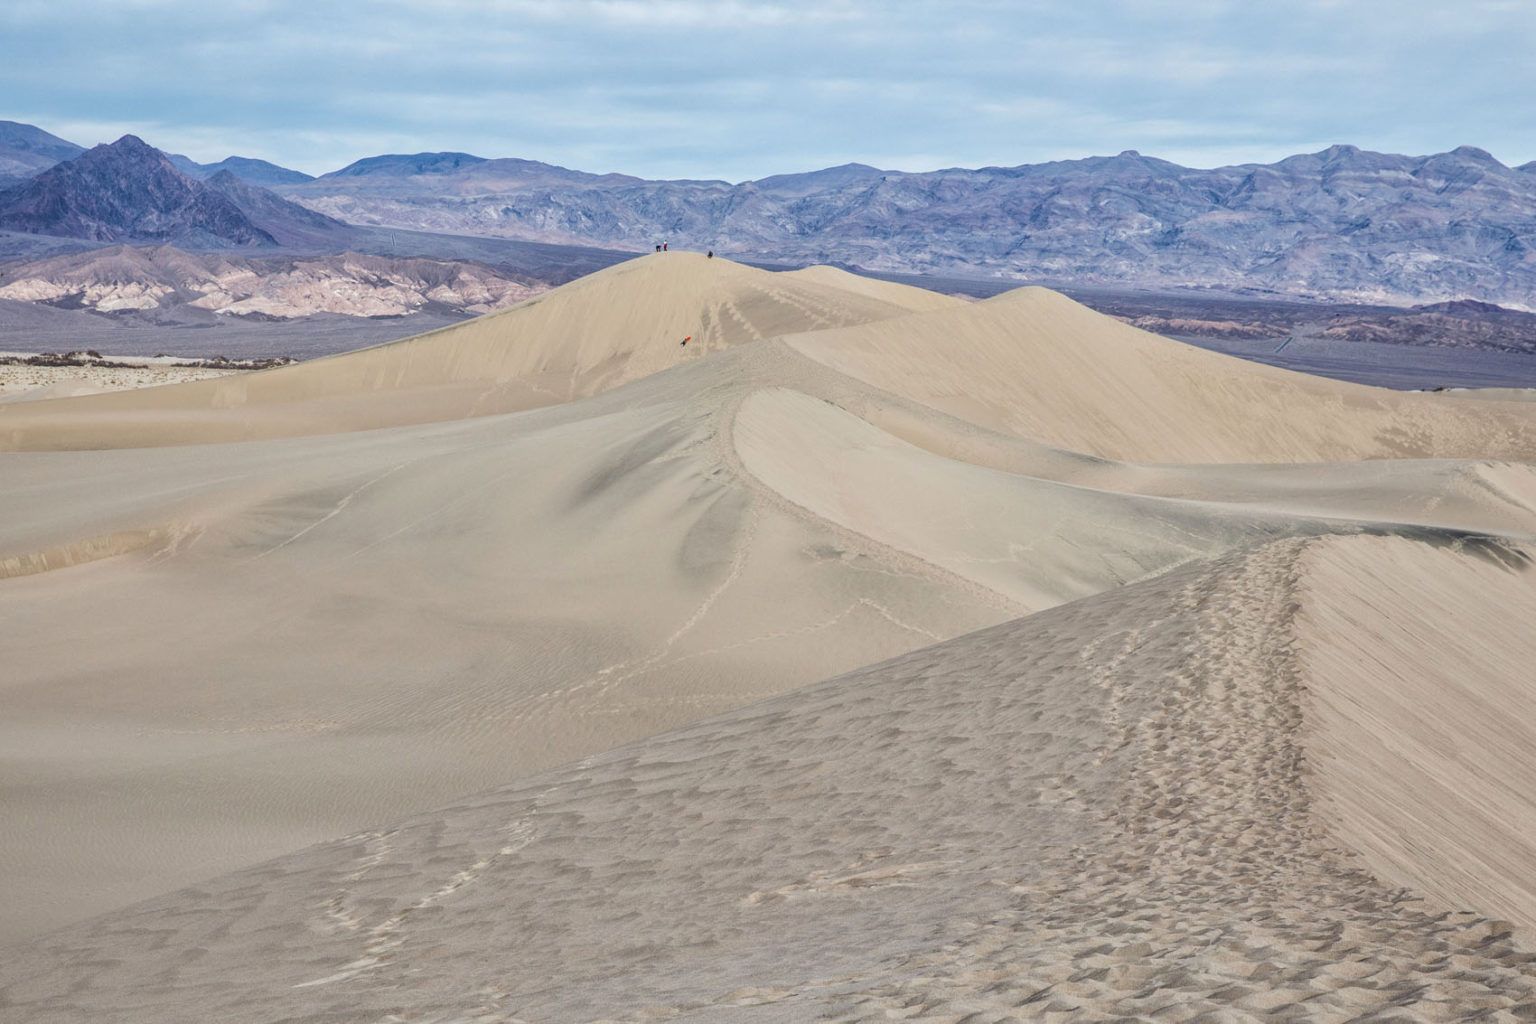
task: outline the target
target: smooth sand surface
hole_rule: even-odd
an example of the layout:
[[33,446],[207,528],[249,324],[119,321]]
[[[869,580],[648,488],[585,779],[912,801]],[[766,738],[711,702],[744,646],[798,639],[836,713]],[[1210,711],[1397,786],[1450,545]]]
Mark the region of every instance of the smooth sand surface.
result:
[[[1361,726],[1311,723],[1305,705],[1350,691],[1308,663],[1326,619],[1387,595],[1404,609],[1397,627],[1437,629],[1435,593],[1452,577],[1530,602],[1536,577],[1514,554],[1473,569],[1477,555],[1402,538],[1352,538],[1267,544],[1001,625],[539,775],[425,815],[328,843],[52,935],[0,966],[2,1006],[26,1021],[378,1020],[565,1021],[1374,1020],[1526,1020],[1536,1009],[1536,966],[1503,923],[1377,878],[1319,817],[1310,777],[1313,736]],[[1348,636],[1367,660],[1394,646],[1392,637],[1354,626]],[[1536,657],[1529,631],[1507,641],[1514,661]],[[1399,569],[1389,581],[1353,571],[1387,558]],[[1490,688],[1520,683],[1502,669],[1481,679]],[[1403,685],[1420,687],[1434,678],[1410,669]]]
[[[1519,923],[1527,936],[1536,936],[1536,880],[1531,843],[1536,834],[1536,753],[1530,727],[1536,675],[1536,572],[1527,556],[1490,548],[1418,550],[1407,553],[1395,539],[1376,538],[1323,548],[1308,557],[1299,646],[1312,694],[1309,710],[1319,733],[1311,746],[1311,763],[1325,818],[1383,879]],[[1391,624],[1363,644],[1359,638],[1374,623]]]
[[[1219,1021],[1287,1007],[1294,1018],[1345,1019],[1412,1004],[1415,1019],[1451,1019],[1458,992],[1502,1013],[1524,1007],[1528,967],[1485,916],[1524,918],[1532,828],[1514,807],[1536,737],[1520,701],[1533,663],[1525,553],[1536,541],[1536,407],[1388,393],[1256,366],[1153,337],[1038,289],[971,304],[823,269],[780,275],[678,252],[633,260],[500,314],[389,346],[223,381],[0,407],[0,472],[0,820],[1,938],[19,952],[0,967],[0,1008],[28,1019],[511,1020],[1002,1018],[1071,1011]],[[1486,728],[1500,783],[1476,794],[1458,751],[1478,750]],[[1403,762],[1427,773],[1436,813],[1410,820],[1421,790]],[[791,691],[923,647],[907,660]],[[150,905],[36,936],[153,896]],[[357,837],[249,866],[349,832]]]
[[1030,286],[977,303],[908,317],[886,329],[874,324],[794,336],[787,340],[797,349],[840,372],[982,425],[1083,453],[1139,462],[1300,462],[1405,457],[1530,458],[1536,453],[1536,428],[1528,405],[1369,388],[1259,365],[1155,336],[1093,311],[1057,293]]

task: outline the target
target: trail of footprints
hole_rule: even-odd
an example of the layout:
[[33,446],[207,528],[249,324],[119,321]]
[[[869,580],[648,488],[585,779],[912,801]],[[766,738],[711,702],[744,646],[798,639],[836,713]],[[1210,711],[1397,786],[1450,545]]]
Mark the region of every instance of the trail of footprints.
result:
[[1186,1024],[1246,1021],[1536,1021],[1536,954],[1517,945],[1506,926],[1383,886],[1314,824],[1301,774],[1299,685],[1291,649],[1295,562],[1307,541],[1285,541],[1006,624],[581,762],[390,829],[315,848],[46,940],[35,975],[12,968],[0,997],[0,1016],[44,1024],[74,1020],[407,1022],[920,1021],[941,1024],[1108,1020]]

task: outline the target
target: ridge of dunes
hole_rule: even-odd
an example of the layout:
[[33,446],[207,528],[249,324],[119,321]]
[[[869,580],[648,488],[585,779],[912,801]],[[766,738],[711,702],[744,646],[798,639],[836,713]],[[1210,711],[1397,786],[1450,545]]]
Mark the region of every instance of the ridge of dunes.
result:
[[[1536,964],[1493,913],[1520,879],[1489,870],[1467,892],[1429,893],[1369,873],[1371,833],[1338,826],[1339,785],[1379,752],[1356,744],[1376,727],[1347,706],[1358,699],[1417,705],[1418,725],[1391,733],[1395,762],[1505,776],[1500,800],[1466,811],[1502,823],[1499,843],[1531,845],[1536,720],[1527,703],[1507,704],[1536,655],[1536,634],[1520,629],[1446,694],[1446,661],[1404,656],[1405,636],[1454,641],[1445,602],[1463,602],[1456,622],[1505,623],[1502,601],[1530,613],[1536,579],[1522,552],[1471,537],[1451,544],[1358,537],[1267,543],[984,630],[604,753],[399,823],[319,845],[50,935],[0,960],[0,1006],[32,1023],[305,1019],[794,1021],[993,1020],[1039,1016],[1174,1020],[1529,1019],[1536,1011]],[[1411,785],[1358,796],[1378,814],[1412,816],[1412,839],[1391,850],[1399,875],[1443,878],[1437,860],[1462,822],[1419,812]],[[1512,746],[1484,747],[1482,724],[1459,713],[1465,695],[1499,712]],[[1316,656],[1346,649],[1352,661],[1383,669],[1362,682]]]
[[1026,287],[961,307],[917,314],[887,325],[863,325],[798,334],[784,340],[796,350],[838,372],[985,427],[1073,451],[1131,462],[1307,462],[1391,458],[1473,458],[1536,459],[1536,418],[1528,404],[1395,392],[1310,376],[1207,351],[1131,327],[1044,288]]
[[275,369],[165,387],[0,407],[0,449],[92,449],[217,442],[328,433],[448,420],[534,408],[593,395],[729,347],[778,335],[891,318],[931,306],[933,293],[881,282],[882,288],[852,291],[822,282],[814,275],[777,274],[694,253],[651,254],[599,271],[514,307],[401,341]]

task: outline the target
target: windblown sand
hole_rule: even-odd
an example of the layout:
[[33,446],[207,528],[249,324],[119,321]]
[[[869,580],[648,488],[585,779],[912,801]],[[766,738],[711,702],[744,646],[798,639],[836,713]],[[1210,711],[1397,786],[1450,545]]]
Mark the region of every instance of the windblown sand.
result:
[[12,954],[0,962],[0,1011],[31,1020],[1246,1020],[1522,1020],[1536,1015],[1535,797],[1530,665],[1536,664],[1536,408],[1524,403],[1378,391],[1255,366],[1142,333],[1036,288],[970,304],[822,269],[777,275],[678,252],[631,261],[510,310],[394,345],[262,373],[148,391],[0,405],[0,618],[6,625],[0,707],[0,868]]

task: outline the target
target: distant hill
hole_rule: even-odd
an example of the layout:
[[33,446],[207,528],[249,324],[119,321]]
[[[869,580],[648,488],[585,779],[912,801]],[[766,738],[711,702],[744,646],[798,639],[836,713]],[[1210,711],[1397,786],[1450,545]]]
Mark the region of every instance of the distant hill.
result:
[[228,171],[245,182],[263,186],[300,184],[314,179],[312,175],[283,167],[264,160],[237,156],[231,156],[213,164],[200,164],[180,154],[168,154],[168,158],[177,169],[190,176],[202,179],[210,178],[222,171]]
[[323,246],[328,242],[343,244],[351,238],[352,230],[347,224],[289,201],[266,189],[249,183],[227,168],[207,178],[206,185],[226,197],[281,245],[293,247]]
[[397,177],[450,173],[485,162],[484,158],[465,153],[451,152],[390,154],[361,159],[338,170],[324,174],[323,178],[349,178],[375,176],[386,176]]
[[214,248],[311,245],[328,241],[343,248],[351,229],[341,222],[306,209],[222,170],[204,183],[176,169],[166,155],[131,134],[109,145],[100,145],[71,160],[60,163],[0,194],[0,229],[102,242],[142,241],[171,242],[196,248]]
[[29,177],[61,161],[70,159],[84,152],[83,148],[31,125],[10,121],[0,121],[0,181],[19,179]]

